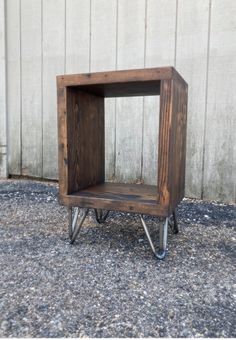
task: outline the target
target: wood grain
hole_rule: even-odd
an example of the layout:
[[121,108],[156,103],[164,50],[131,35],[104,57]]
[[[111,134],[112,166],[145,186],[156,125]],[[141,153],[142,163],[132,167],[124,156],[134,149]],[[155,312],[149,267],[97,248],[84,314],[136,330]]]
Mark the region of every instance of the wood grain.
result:
[[108,71],[91,73],[87,73],[66,75],[60,75],[57,77],[59,82],[61,86],[66,86],[99,85],[103,85],[108,84],[112,87],[116,83],[120,85],[123,83],[142,82],[152,81],[156,81],[164,79],[171,79],[176,72],[173,67],[163,67],[159,68],[135,69],[130,70]]
[[187,111],[187,86],[185,82],[180,81],[177,73],[172,80],[164,80],[161,84],[160,107],[159,140],[158,163],[158,192],[159,202],[164,206],[168,206],[172,210],[174,209],[184,196],[185,178],[186,137]]
[[69,87],[67,90],[67,122],[68,164],[68,194],[95,184],[103,182],[105,178],[105,169],[104,126],[104,98],[79,91],[78,89]]
[[186,148],[186,142],[187,120],[187,102],[188,88],[184,83],[173,81],[173,85],[172,92],[173,90],[172,115],[172,132],[171,143],[170,162],[171,166],[170,168],[171,176],[170,174],[171,188],[171,210],[173,210],[183,198],[185,194],[185,170]]
[[58,117],[58,165],[59,187],[59,192],[62,196],[68,194],[68,144],[67,125],[68,125],[66,108],[67,110],[67,94],[66,87],[61,87],[57,82],[57,95]]
[[172,109],[172,97],[173,95],[172,90],[172,86],[173,80],[168,79],[161,82],[160,107],[159,137],[158,150],[158,179],[157,183],[158,189],[158,201],[164,206],[168,206],[170,203],[170,191],[171,183],[170,185],[171,177],[170,179],[171,171],[171,137]]
[[81,191],[72,193],[71,195],[64,195],[60,196],[60,202],[66,205],[85,207],[103,209],[108,209],[118,211],[134,212],[154,215],[159,216],[167,216],[168,212],[165,208],[163,209],[161,205],[157,203],[157,198],[156,194],[157,188],[154,186],[130,184],[107,183],[103,183],[99,185],[93,186]]
[[[104,164],[105,160],[104,145],[104,98],[84,91],[80,83],[76,86],[63,87],[60,77],[58,79],[58,105],[59,153],[60,197],[63,204],[84,206],[105,209],[128,211],[165,216],[173,211],[184,195],[185,164],[186,146],[187,100],[187,84],[175,70],[172,68],[172,79],[161,80],[161,96],[159,132],[158,171],[158,181],[157,186],[133,185],[125,184],[104,184]],[[148,80],[145,76],[145,81],[141,81],[144,93]],[[105,73],[100,75],[100,79],[104,79]]]

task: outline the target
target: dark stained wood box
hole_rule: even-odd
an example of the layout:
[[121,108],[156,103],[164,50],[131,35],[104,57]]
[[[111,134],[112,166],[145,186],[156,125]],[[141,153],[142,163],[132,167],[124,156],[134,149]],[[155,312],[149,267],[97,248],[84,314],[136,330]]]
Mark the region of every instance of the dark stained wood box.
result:
[[[59,170],[59,193],[61,203],[68,206],[124,211],[166,217],[170,215],[184,196],[185,168],[186,141],[187,101],[187,84],[173,67],[121,71],[103,72],[72,75],[57,76],[58,106]],[[158,178],[156,186],[131,184],[105,183],[105,166],[104,97],[146,96],[160,95],[160,113],[158,155],[158,164],[157,168]]]

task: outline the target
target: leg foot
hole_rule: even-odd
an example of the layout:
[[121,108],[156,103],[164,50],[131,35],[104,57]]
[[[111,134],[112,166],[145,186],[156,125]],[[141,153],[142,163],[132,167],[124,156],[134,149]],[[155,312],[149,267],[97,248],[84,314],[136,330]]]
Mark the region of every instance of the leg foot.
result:
[[157,259],[162,260],[165,258],[166,254],[166,250],[164,251],[159,251],[161,250],[157,251],[158,252],[154,253],[154,255]]
[[109,213],[109,209],[105,214],[103,214],[103,210],[101,209],[94,209],[96,221],[100,224],[105,222],[107,217]]

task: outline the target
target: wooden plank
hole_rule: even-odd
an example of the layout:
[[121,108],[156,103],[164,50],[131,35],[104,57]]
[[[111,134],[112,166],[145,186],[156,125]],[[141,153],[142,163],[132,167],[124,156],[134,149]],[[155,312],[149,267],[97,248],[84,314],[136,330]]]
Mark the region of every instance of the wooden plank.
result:
[[104,98],[96,96],[83,92],[71,87],[67,89],[67,123],[68,167],[68,193],[70,193],[104,181],[105,177],[105,166],[104,162],[105,158],[104,137]]
[[180,81],[174,79],[172,87],[173,94],[172,101],[171,136],[170,160],[171,166],[170,172],[171,172],[170,178],[171,184],[171,211],[174,211],[178,203],[183,199],[184,195],[185,187],[186,147],[187,113],[188,90],[188,86]]
[[59,186],[59,193],[64,195],[68,194],[68,137],[67,132],[68,128],[67,121],[67,106],[66,108],[67,100],[67,92],[65,87],[60,87],[60,85],[57,81],[57,95],[58,117],[58,164]]
[[42,41],[41,30],[41,0],[21,0],[21,48],[22,90],[22,175],[35,176],[42,177],[42,52],[41,39]]
[[[143,114],[143,97],[138,98],[125,98],[117,99],[116,128],[116,165],[115,174],[117,182],[140,182],[141,178],[142,154],[141,156],[142,144]],[[122,0],[118,2],[118,12],[117,67],[119,69],[126,69],[143,68],[144,64],[145,29],[145,1],[141,0],[137,1],[128,1]]]
[[[96,1],[92,0],[91,3],[91,66],[90,71],[94,72],[101,71],[116,70],[116,45],[117,11],[117,0],[111,0],[110,1],[104,0]],[[114,176],[115,166],[115,115],[116,103],[115,99],[106,98],[105,101],[105,152],[106,156],[105,163],[105,175],[108,180],[112,180]]]
[[65,52],[64,46],[65,42],[65,0],[43,0],[42,4],[43,6],[43,178],[52,178],[54,179],[58,177],[57,136],[57,129],[56,86],[56,75],[64,72]]
[[7,58],[7,95],[8,99],[7,101],[8,123],[8,152],[9,174],[21,175],[21,57],[20,34],[20,0],[10,0],[6,2],[6,22],[7,38],[6,42]]
[[[175,49],[175,40],[176,18],[176,0],[147,0],[147,17],[146,46],[145,61],[147,67],[157,67],[172,66],[174,65]],[[157,12],[158,14],[158,21],[157,18]]]
[[108,98],[111,97],[130,97],[146,95],[150,96],[159,94],[160,90],[160,80],[141,82],[128,82],[128,78],[126,83],[101,84],[91,85],[78,85],[81,91],[84,91],[91,94],[100,96]]
[[75,86],[79,85],[82,86],[105,85],[111,87],[115,84],[121,85],[121,83],[128,83],[132,85],[132,83],[144,83],[150,80],[150,82],[165,79],[170,79],[174,76],[175,72],[173,67],[150,68],[144,69],[140,67],[133,69],[129,69],[127,66],[128,70],[123,70],[103,72],[86,73],[78,74],[62,75],[58,76],[58,80],[62,86]]
[[60,198],[61,203],[66,205],[73,206],[90,207],[88,208],[105,209],[119,211],[138,213],[149,214],[156,216],[168,216],[168,210],[157,203],[156,198],[156,186],[139,185],[133,184],[103,183],[98,185],[76,192],[71,195],[61,195]]
[[78,0],[70,0],[66,2],[66,63],[66,73],[74,73],[87,72],[89,71],[90,55],[90,1]]
[[122,200],[126,195],[126,200],[139,200],[151,203],[156,203],[157,200],[156,195],[157,187],[148,185],[125,184],[119,183],[103,183],[98,185],[87,188],[76,194],[79,196],[85,196],[83,195],[102,197],[106,199],[116,198],[118,200]]
[[[176,0],[147,0],[146,36],[145,67],[156,67],[174,65],[175,51],[176,6]],[[143,159],[142,178],[145,184],[156,184],[157,182],[158,137],[159,123],[159,104],[160,106],[159,96],[153,97],[144,97],[143,144],[143,151],[142,149]],[[158,21],[157,18],[157,12],[158,14]]]
[[209,60],[207,98],[206,133],[205,141],[204,184],[203,198],[208,199],[218,199],[218,200],[235,202],[236,184],[235,176],[236,172],[236,145],[235,141],[236,121],[236,116],[235,112],[236,102],[235,90],[236,86],[236,60],[235,56],[236,48],[236,27],[235,23],[236,13],[236,2],[233,0],[219,1],[213,0],[211,10],[211,24],[209,54]]
[[207,63],[208,34],[209,16],[209,1],[203,0],[196,1],[194,0],[178,0],[178,19],[177,35],[176,58],[176,68],[183,76],[189,84],[188,122],[187,135],[187,155],[186,178],[186,196],[191,197],[201,197],[202,189],[202,178],[204,133],[205,111],[206,87]]
[[5,39],[6,35],[5,28],[5,0],[0,0],[0,75],[1,73],[0,82],[0,108],[1,106],[0,115],[0,125],[1,129],[0,138],[0,177],[7,177],[8,173],[7,154],[7,122],[6,99],[6,48]]
[[159,131],[158,154],[158,179],[157,183],[158,187],[157,189],[158,201],[163,206],[168,207],[171,201],[171,144],[172,132],[173,130],[171,125],[172,123],[172,113],[173,93],[172,89],[173,85],[173,80],[163,80],[161,83],[160,106],[160,116]]
[[186,83],[173,78],[172,80],[163,80],[161,84],[160,107],[160,120],[158,160],[158,188],[157,192],[158,196],[158,201],[162,205],[170,208],[170,212],[173,211],[184,196],[185,176],[186,141],[187,108],[187,87]]
[[109,0],[111,1],[103,0],[98,1],[96,0],[91,0],[91,66],[90,71],[93,72],[115,70],[116,64],[116,5],[117,7],[116,0]]

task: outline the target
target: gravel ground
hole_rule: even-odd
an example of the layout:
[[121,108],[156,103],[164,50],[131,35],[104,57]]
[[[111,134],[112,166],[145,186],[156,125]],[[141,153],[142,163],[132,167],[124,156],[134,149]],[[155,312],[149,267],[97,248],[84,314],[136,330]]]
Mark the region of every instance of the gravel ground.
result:
[[[96,224],[92,214],[87,218],[79,238],[73,246],[69,244],[67,234],[67,210],[59,205],[57,201],[58,184],[54,183],[20,180],[0,181],[0,337],[235,337],[235,251],[236,206],[193,200],[184,200],[178,209],[180,232],[177,236],[169,233],[168,254],[165,261],[158,261],[152,256],[143,230],[137,216],[129,214],[112,213],[104,225]],[[159,221],[153,218],[145,218],[153,231],[157,230]]]

